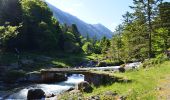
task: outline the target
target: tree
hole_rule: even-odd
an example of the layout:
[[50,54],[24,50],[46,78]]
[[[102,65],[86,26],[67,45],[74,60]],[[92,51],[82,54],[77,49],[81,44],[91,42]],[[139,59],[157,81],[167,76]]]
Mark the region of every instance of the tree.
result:
[[17,46],[23,49],[30,49],[35,50],[33,49],[45,50],[49,49],[51,50],[55,50],[58,48],[57,46],[59,38],[59,35],[61,31],[59,24],[53,16],[52,13],[48,7],[46,3],[40,0],[21,0],[21,5],[23,14],[23,25],[22,32],[20,32],[18,39],[17,38],[19,44]]
[[160,16],[162,26],[160,27],[167,28],[170,33],[170,2],[165,2],[159,5],[159,18]]
[[93,53],[93,47],[91,43],[90,42],[87,42],[83,45],[82,49],[86,54],[90,54]]
[[162,3],[162,0],[132,0],[134,1],[134,5],[136,6],[132,7],[131,8],[135,10],[135,15],[137,16],[141,16],[141,14],[144,18],[143,19],[147,25],[148,27],[148,32],[147,30],[148,36],[148,56],[150,59],[153,55],[152,48],[152,33],[153,31],[152,26],[152,22],[153,18],[158,14],[156,13],[158,8],[157,8],[160,3]]
[[20,27],[16,26],[12,26],[9,25],[5,26],[0,26],[0,34],[1,32],[0,37],[0,46],[1,44],[0,48],[3,48],[1,47],[6,48],[8,45],[9,40],[17,36],[18,32],[17,29]]
[[82,46],[81,38],[81,34],[80,34],[76,25],[77,24],[72,24],[71,28],[71,32],[74,34],[76,42],[81,46]]
[[132,23],[133,19],[133,14],[127,11],[122,17],[123,17],[123,23],[124,25],[128,25],[128,24]]
[[101,51],[102,54],[106,54],[107,50],[108,51],[110,44],[110,40],[108,39],[104,36],[100,41]]

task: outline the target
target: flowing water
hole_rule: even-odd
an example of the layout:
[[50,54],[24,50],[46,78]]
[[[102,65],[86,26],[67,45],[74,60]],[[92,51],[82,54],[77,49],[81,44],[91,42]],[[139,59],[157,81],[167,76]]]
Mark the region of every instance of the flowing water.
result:
[[[41,89],[47,94],[58,94],[63,92],[66,91],[72,87],[76,86],[74,85],[82,81],[84,81],[84,76],[82,75],[76,74],[72,74],[74,75],[69,76],[67,80],[68,81],[61,82],[61,83],[45,84],[39,84],[31,85],[19,90],[19,91],[16,92],[11,94],[11,95],[6,98],[7,99],[25,99],[27,98],[27,94],[29,89]],[[3,98],[1,97],[0,97],[1,100]]]
[[[66,91],[72,87],[76,86],[74,85],[82,81],[84,81],[84,76],[82,75],[76,74],[74,74],[70,76],[69,75],[67,81],[62,82],[58,83],[48,84],[38,84],[30,85],[20,89],[16,92],[0,92],[0,100],[3,99],[3,94],[8,94],[10,95],[6,98],[4,99],[25,99],[27,98],[27,94],[29,89],[42,89],[47,95],[50,94],[59,94],[65,91]],[[112,66],[110,67],[101,67],[87,68],[83,68],[88,70],[90,69],[97,70],[117,70],[121,67],[119,66]],[[126,65],[126,68],[133,68],[135,65],[135,68],[137,68],[142,64],[139,62],[135,62],[137,63],[130,63]]]

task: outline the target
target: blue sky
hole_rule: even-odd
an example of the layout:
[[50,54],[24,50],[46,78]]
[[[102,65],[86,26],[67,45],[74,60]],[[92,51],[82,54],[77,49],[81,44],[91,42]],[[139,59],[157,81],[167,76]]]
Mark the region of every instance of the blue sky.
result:
[[[95,24],[100,23],[104,25],[111,30],[114,31],[115,27],[122,22],[122,16],[126,11],[130,11],[132,10],[128,7],[133,4],[133,0],[45,0],[47,1],[58,8],[73,15],[78,17],[80,19],[90,24]],[[170,0],[166,0],[166,1],[170,1]]]

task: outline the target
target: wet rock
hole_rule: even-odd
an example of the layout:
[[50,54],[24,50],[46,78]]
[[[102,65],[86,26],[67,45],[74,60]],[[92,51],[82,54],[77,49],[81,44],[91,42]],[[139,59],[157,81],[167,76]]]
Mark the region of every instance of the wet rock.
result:
[[80,92],[85,92],[89,93],[92,92],[93,89],[89,83],[85,81],[81,82],[76,85],[76,89],[82,91]]
[[28,92],[27,96],[27,100],[30,100],[41,99],[45,98],[45,92],[41,89],[30,89]]

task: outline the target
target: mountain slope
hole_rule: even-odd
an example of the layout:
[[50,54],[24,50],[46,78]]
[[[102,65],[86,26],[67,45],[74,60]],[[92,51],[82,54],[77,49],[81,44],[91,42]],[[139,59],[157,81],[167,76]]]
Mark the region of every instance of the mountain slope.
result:
[[70,25],[75,24],[77,25],[79,31],[82,35],[82,36],[86,37],[88,33],[89,38],[90,36],[91,38],[96,36],[99,39],[103,37],[104,36],[108,37],[106,38],[111,38],[113,34],[109,29],[100,24],[94,24],[94,25],[86,23],[83,21],[72,15],[68,13],[64,12],[63,11],[48,3],[47,3],[49,7],[53,13],[54,15],[61,24],[66,24],[70,26]]

